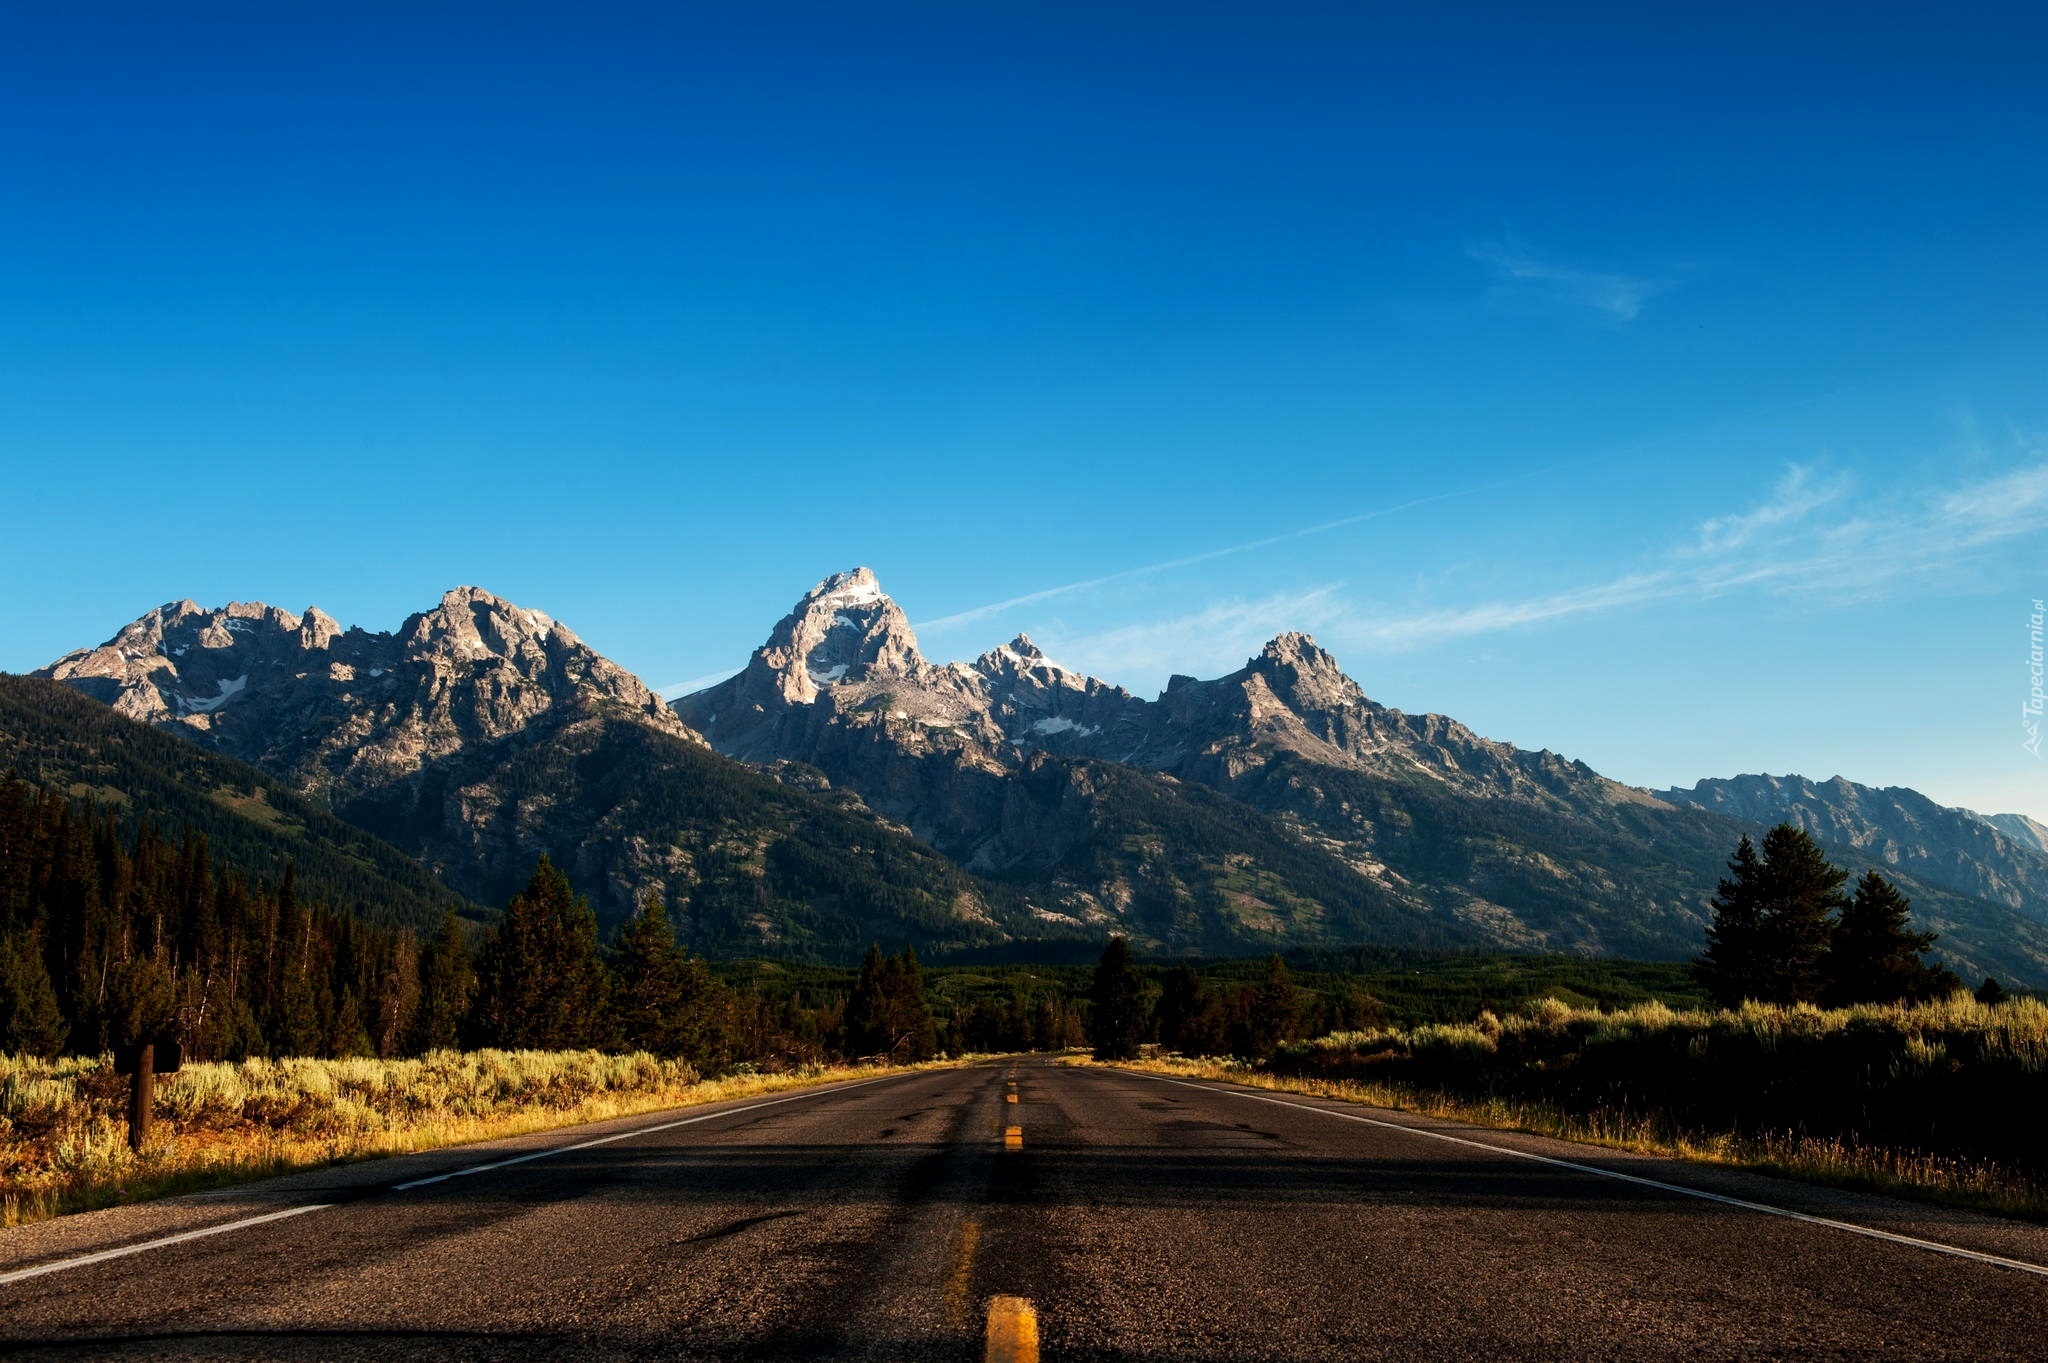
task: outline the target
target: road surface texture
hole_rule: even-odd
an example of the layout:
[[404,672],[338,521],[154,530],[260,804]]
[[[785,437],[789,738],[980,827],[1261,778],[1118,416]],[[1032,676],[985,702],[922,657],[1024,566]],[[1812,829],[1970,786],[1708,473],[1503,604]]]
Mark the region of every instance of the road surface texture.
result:
[[26,1358],[599,1359],[1116,1359],[2048,1358],[2048,1229],[1349,1105],[1030,1059],[871,1080],[352,1166],[0,1232],[0,1353]]

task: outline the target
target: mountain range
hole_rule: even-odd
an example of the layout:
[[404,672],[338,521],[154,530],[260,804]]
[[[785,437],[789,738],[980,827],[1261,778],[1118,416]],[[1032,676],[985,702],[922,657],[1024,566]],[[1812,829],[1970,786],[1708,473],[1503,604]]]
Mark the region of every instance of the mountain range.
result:
[[1237,671],[1209,681],[1177,675],[1154,700],[1056,665],[1023,635],[967,663],[927,661],[905,615],[866,568],[829,577],[803,596],[736,676],[670,704],[549,617],[464,587],[388,634],[343,628],[320,612],[173,602],[42,670],[130,718],[252,765],[417,858],[463,895],[499,903],[542,850],[552,852],[613,920],[649,891],[669,896],[693,942],[708,950],[843,954],[871,938],[945,949],[1127,933],[1154,950],[1209,953],[1357,943],[1471,946],[1671,958],[1697,951],[1709,894],[1739,835],[1787,818],[1809,828],[1843,864],[1896,877],[1956,970],[2048,982],[2048,833],[2030,820],[1945,808],[1909,790],[1747,775],[1658,793],[1616,782],[1569,758],[1483,738],[1448,716],[1404,713],[1375,702],[1307,635],[1282,633]]

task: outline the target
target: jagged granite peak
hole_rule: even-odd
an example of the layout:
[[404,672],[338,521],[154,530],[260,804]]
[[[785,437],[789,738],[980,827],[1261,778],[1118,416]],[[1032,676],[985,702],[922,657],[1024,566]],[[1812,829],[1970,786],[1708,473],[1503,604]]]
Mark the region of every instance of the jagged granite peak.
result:
[[864,566],[830,576],[812,588],[780,622],[750,664],[787,702],[801,704],[815,700],[821,687],[885,677],[920,677],[929,671],[906,615],[882,590],[872,570]]
[[179,731],[206,746],[285,775],[301,788],[359,791],[401,776],[469,743],[514,733],[553,709],[603,706],[679,736],[688,731],[649,688],[542,613],[515,605],[474,586],[446,592],[436,608],[408,617],[394,633],[347,629],[317,607],[299,615],[258,602],[235,602],[209,611],[188,600],[169,603],[126,626],[104,645],[68,654],[37,674],[68,683],[134,719]]
[[[872,570],[862,567],[829,576],[804,594],[735,677],[673,702],[678,715],[726,754],[754,761],[770,761],[782,748],[809,746],[796,732],[856,715],[862,725],[903,728],[924,740],[948,742],[988,724],[988,707],[971,670],[955,663],[936,668],[923,657],[906,615],[881,587]],[[998,735],[977,734],[977,741]]]
[[1336,658],[1305,633],[1287,632],[1273,638],[1247,667],[1265,678],[1272,691],[1298,712],[1327,712],[1365,702],[1365,692],[1343,671]]

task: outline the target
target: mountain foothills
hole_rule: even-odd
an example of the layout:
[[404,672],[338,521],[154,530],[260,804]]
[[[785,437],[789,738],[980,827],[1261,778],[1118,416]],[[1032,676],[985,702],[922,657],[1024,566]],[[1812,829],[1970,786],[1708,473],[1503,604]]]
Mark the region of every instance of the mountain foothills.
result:
[[200,856],[252,882],[274,882],[290,861],[301,895],[379,926],[437,927],[449,910],[480,920],[487,913],[450,892],[416,860],[241,761],[197,750],[171,734],[131,721],[52,681],[0,675],[0,781],[11,776],[52,795],[97,808],[115,841],[127,842],[150,828],[159,837],[202,841],[208,851]]
[[1281,634],[1237,672],[1209,681],[1179,676],[1154,700],[1058,666],[1023,636],[968,663],[927,661],[902,611],[865,568],[826,579],[802,598],[737,676],[669,705],[549,617],[463,587],[386,635],[249,603],[210,611],[174,602],[42,671],[130,718],[259,767],[307,798],[406,851],[472,899],[501,903],[547,851],[615,922],[651,891],[668,897],[687,941],[701,950],[846,958],[868,940],[913,941],[925,949],[999,948],[1125,932],[1152,951],[1230,953],[1309,945],[1478,946],[1676,959],[1698,951],[1709,897],[1739,836],[1787,818],[1810,830],[1845,865],[1894,877],[1956,971],[2048,983],[2048,858],[2030,821],[1944,809],[1910,791],[1746,777],[1661,793],[1625,786],[1565,757],[1486,739],[1446,716],[1409,714],[1376,703],[1307,635]]

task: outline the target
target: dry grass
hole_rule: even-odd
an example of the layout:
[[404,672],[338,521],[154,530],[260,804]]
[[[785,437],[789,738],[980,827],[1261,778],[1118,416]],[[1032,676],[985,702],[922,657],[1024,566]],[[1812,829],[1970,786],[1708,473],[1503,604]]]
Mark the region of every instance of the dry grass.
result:
[[140,1154],[128,1150],[125,1126],[126,1081],[99,1057],[50,1061],[0,1055],[0,1226],[338,1163],[416,1151],[876,1074],[962,1063],[958,1060],[904,1068],[830,1067],[702,1080],[686,1065],[642,1053],[488,1051],[435,1053],[412,1060],[273,1060],[196,1064],[159,1080],[151,1141]]

